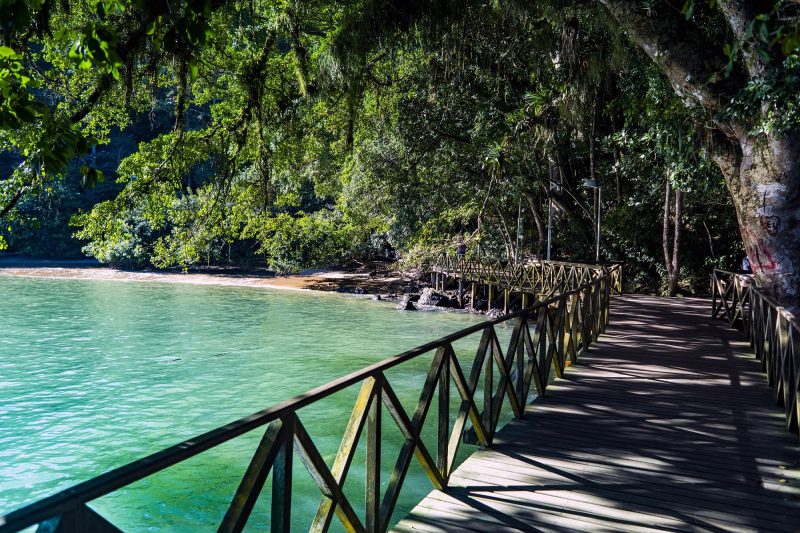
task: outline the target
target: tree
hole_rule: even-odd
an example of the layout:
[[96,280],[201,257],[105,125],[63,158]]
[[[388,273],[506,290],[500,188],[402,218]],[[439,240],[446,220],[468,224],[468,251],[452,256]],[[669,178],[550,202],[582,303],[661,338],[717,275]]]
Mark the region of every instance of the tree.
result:
[[[800,42],[797,35],[800,4],[793,1],[718,0],[707,5],[692,1],[686,2],[681,11],[669,1],[658,3],[657,9],[645,10],[637,0],[600,0],[631,38],[665,74],[678,94],[688,106],[698,107],[709,115],[707,147],[724,176],[736,209],[742,238],[758,284],[773,290],[779,301],[794,310],[800,309],[800,131],[797,120],[800,107]],[[722,35],[712,28],[728,28]],[[720,36],[727,42],[723,48],[719,41]]]
[[[628,42],[618,22],[599,3],[357,0],[337,2],[178,0],[155,4],[140,1],[100,0],[66,3],[19,0],[3,13],[0,38],[7,54],[0,134],[0,208],[9,214],[22,196],[36,196],[68,168],[82,169],[87,183],[106,175],[117,178],[120,194],[73,218],[87,251],[108,261],[183,266],[256,257],[274,266],[294,270],[322,262],[367,257],[388,242],[402,252],[442,250],[459,238],[474,236],[486,255],[517,257],[521,251],[541,253],[546,238],[545,213],[553,206],[554,257],[579,261],[593,255],[591,197],[580,183],[591,176],[614,194],[603,194],[603,258],[622,259],[635,268],[634,289],[653,290],[663,281],[661,232],[637,232],[641,226],[659,227],[665,177],[685,193],[682,250],[673,283],[690,288],[712,266],[728,266],[738,240],[727,239],[732,212],[719,190],[719,176],[699,149],[709,117],[707,108],[683,106],[657,71],[654,62]],[[90,151],[112,139],[109,132],[151,117],[170,123],[147,137],[114,168],[96,166]],[[732,88],[739,75],[742,54],[729,49],[728,63],[719,65],[717,85]],[[721,15],[703,3],[694,16],[710,39],[728,37],[705,22]],[[655,0],[639,16],[651,17],[676,6]],[[742,114],[752,102],[746,99],[722,111]],[[513,222],[520,212],[524,238],[518,246]],[[704,258],[712,247],[716,251],[713,263]],[[785,68],[774,79],[786,83]]]

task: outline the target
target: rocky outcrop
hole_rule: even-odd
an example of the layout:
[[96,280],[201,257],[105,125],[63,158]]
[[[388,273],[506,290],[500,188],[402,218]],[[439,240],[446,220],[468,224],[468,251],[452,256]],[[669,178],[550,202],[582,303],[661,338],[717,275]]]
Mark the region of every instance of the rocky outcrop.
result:
[[458,307],[458,303],[447,296],[447,295],[437,291],[432,288],[424,288],[420,296],[418,302],[419,305],[438,307]]
[[412,311],[417,310],[416,306],[412,303],[411,299],[411,295],[404,295],[400,300],[395,309],[401,310]]

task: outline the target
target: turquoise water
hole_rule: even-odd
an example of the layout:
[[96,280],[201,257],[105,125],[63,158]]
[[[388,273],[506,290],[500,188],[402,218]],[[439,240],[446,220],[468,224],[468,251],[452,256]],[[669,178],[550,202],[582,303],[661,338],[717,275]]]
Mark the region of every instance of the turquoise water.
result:
[[[464,313],[395,311],[392,304],[343,295],[198,285],[34,279],[0,276],[0,514],[303,392],[379,360],[484,320]],[[262,435],[263,427],[90,504],[125,531],[194,531],[215,530]],[[354,387],[301,411],[299,416],[330,466],[358,390]],[[293,526],[306,529],[320,500],[318,490],[295,455],[292,512]],[[386,374],[408,411],[413,409],[431,357],[422,357]],[[415,462],[410,469],[395,516],[396,520],[430,490],[430,483]],[[385,487],[402,438],[385,412],[381,478]],[[363,518],[363,453],[358,453],[344,490]],[[250,519],[256,529],[269,523],[269,485]],[[467,373],[479,335],[455,345]],[[431,409],[424,434],[434,451],[436,409]]]

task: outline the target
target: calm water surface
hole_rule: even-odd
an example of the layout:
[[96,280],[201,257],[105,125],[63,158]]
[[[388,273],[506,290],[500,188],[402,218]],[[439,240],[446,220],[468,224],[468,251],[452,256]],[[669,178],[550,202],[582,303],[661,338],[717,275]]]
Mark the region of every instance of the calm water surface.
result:
[[[414,313],[395,311],[392,304],[333,294],[176,284],[34,279],[0,276],[0,514],[153,452],[249,414],[386,357],[483,320],[463,313]],[[93,507],[126,531],[213,531],[220,521],[262,434],[262,428],[92,503]],[[357,391],[355,387],[300,412],[300,418],[331,466]],[[319,501],[319,493],[297,457],[294,466],[293,524],[299,531],[308,527]],[[425,356],[386,374],[407,409],[412,410],[431,359]],[[413,463],[394,519],[398,519],[431,489],[423,470]],[[385,487],[402,439],[385,412],[382,478]],[[363,449],[356,458],[344,490],[363,518]],[[253,530],[269,523],[269,485],[251,517]],[[456,345],[467,371],[479,339],[475,336]],[[431,409],[424,434],[434,449],[436,409]]]

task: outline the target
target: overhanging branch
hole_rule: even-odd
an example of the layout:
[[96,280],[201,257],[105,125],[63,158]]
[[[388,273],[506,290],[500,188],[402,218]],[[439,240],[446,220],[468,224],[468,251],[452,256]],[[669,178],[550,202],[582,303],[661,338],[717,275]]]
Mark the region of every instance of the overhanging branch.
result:
[[18,203],[22,197],[25,191],[25,187],[20,187],[15,194],[7,204],[0,211],[0,218],[5,217],[14,207]]
[[661,14],[657,17],[652,17],[642,10],[637,0],[599,0],[630,37],[665,73],[678,95],[713,112],[723,110],[723,98],[734,94],[738,88],[732,78],[722,78],[721,74],[728,61],[722,52],[721,44],[711,43],[704,39],[700,29],[691,25],[677,13]]

